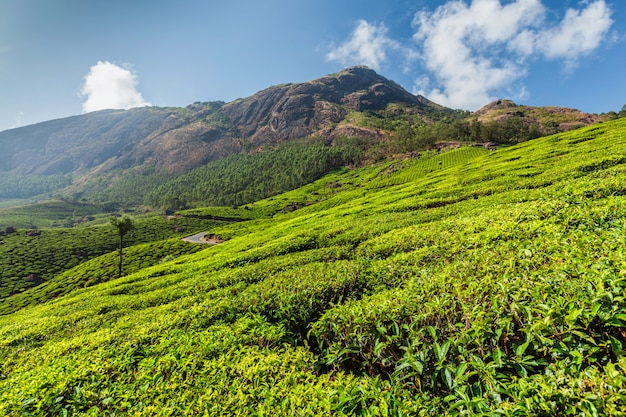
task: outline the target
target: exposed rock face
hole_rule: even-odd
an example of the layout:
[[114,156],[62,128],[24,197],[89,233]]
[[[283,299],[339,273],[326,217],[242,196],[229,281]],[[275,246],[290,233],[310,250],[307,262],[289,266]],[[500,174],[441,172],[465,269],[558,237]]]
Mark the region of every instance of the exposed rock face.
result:
[[389,103],[398,102],[417,107],[425,107],[431,104],[427,100],[411,94],[398,85],[365,67],[352,67],[338,73],[326,76],[316,80],[299,84],[290,84],[271,87],[248,98],[227,104],[222,108],[222,112],[234,125],[238,126],[240,133],[254,144],[265,143],[273,143],[279,140],[308,136],[324,126],[342,121],[349,111],[379,110],[385,108]]
[[475,112],[476,115],[486,115],[492,113],[493,111],[507,109],[512,109],[519,106],[511,100],[499,99],[484,106]]
[[385,136],[384,132],[376,129],[369,129],[350,124],[344,124],[335,128],[324,130],[323,135],[326,139],[326,143],[334,143],[335,139],[339,137],[358,137],[381,141],[384,140]]

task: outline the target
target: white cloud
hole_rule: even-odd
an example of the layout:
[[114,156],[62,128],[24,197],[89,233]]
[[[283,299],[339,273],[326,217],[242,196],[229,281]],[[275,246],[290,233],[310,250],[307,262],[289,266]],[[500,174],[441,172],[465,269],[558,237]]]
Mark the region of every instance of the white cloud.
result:
[[387,59],[387,51],[399,48],[399,43],[387,37],[387,29],[382,23],[378,26],[370,24],[363,20],[359,20],[353,32],[350,39],[338,46],[333,48],[325,57],[330,61],[337,61],[345,65],[354,65],[359,64],[366,65],[378,70]]
[[85,82],[81,90],[81,95],[86,98],[82,106],[83,112],[90,112],[105,109],[126,109],[151,105],[142,96],[137,90],[138,79],[135,73],[129,70],[106,61],[98,61],[98,63],[90,68],[89,72],[85,77]]
[[569,63],[574,63],[580,56],[591,52],[597,48],[607,34],[613,22],[611,18],[611,11],[603,0],[589,4],[587,8],[583,10],[568,9],[562,22],[556,27],[545,30],[537,35],[537,47],[546,57],[554,59],[563,58]]
[[[582,10],[568,9],[562,21],[552,24],[546,22],[546,9],[540,0],[517,0],[503,6],[499,0],[473,0],[469,6],[464,0],[453,0],[437,8],[434,12],[423,11],[416,14],[414,20],[416,31],[413,39],[420,45],[424,67],[433,75],[435,87],[425,89],[423,76],[416,81],[416,92],[444,105],[474,110],[495,98],[494,94],[508,89],[526,75],[528,70],[527,60],[540,58],[565,60],[568,67],[574,66],[580,57],[595,50],[605,38],[612,24],[611,13],[604,0],[581,3]],[[528,95],[527,90],[522,85],[519,96]]]
[[485,104],[492,99],[491,92],[508,85],[525,75],[525,69],[514,60],[505,58],[511,48],[519,50],[524,47],[523,37],[519,36],[526,28],[542,20],[544,9],[539,0],[519,0],[503,7],[498,0],[474,0],[469,6],[463,1],[451,1],[438,8],[432,13],[424,11],[416,14],[414,21],[417,31],[413,37],[421,46],[424,65],[434,76],[438,87],[427,90],[418,88],[417,92],[424,95],[437,102],[448,106],[475,109]]
[[612,25],[611,10],[604,0],[580,0],[579,9],[568,9],[560,20],[550,19],[558,13],[546,8],[541,0],[509,0],[504,3],[499,0],[450,0],[432,11],[426,10],[416,13],[413,20],[415,45],[406,46],[388,36],[384,23],[377,26],[361,20],[347,41],[327,53],[327,59],[347,64],[364,64],[377,69],[389,60],[391,52],[402,54],[405,65],[419,57],[426,72],[416,77],[414,92],[421,94],[438,103],[452,107],[475,110],[504,93],[515,99],[526,97],[529,93],[521,81],[529,72],[529,62],[540,59],[564,61],[567,69],[574,68],[581,58],[591,53],[610,38],[609,31]]

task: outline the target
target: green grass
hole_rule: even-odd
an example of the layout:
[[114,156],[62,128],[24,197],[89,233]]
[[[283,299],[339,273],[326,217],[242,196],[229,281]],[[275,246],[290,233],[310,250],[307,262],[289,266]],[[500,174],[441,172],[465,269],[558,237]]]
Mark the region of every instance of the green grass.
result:
[[[121,415],[144,416],[189,415],[513,415],[623,415],[626,398],[626,147],[626,118],[486,153],[473,154],[467,149],[418,161],[408,160],[334,175],[327,189],[323,181],[255,205],[273,208],[268,215],[211,229],[229,238],[227,242],[144,269],[123,278],[76,290],[60,298],[0,317],[0,415]],[[288,213],[273,209],[300,199],[311,203]]]

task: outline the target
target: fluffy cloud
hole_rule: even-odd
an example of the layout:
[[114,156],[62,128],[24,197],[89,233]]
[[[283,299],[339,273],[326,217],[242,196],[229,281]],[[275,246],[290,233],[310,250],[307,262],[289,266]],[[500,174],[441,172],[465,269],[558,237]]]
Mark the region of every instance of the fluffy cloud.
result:
[[104,109],[126,109],[151,105],[142,96],[137,90],[138,79],[135,73],[129,70],[106,61],[99,61],[97,64],[91,67],[89,72],[85,77],[85,81],[80,94],[85,97],[82,107],[84,113]]
[[593,51],[598,47],[612,25],[611,12],[604,0],[585,3],[582,10],[568,9],[561,22],[551,23],[546,21],[547,11],[540,0],[517,0],[507,5],[502,5],[499,0],[473,0],[469,6],[464,1],[453,0],[431,12],[423,11],[415,15],[414,23],[416,30],[414,39],[420,45],[424,67],[432,74],[436,87],[428,88],[433,80],[421,78],[416,83],[416,91],[444,105],[469,109],[475,109],[494,99],[493,93],[508,89],[527,74],[528,68],[527,63],[529,59],[563,59],[568,67],[574,66],[580,57]]
[[603,0],[589,4],[584,10],[568,9],[562,22],[556,27],[538,33],[536,43],[538,50],[547,57],[554,59],[563,58],[572,65],[580,56],[591,52],[598,47],[608,32],[613,22],[611,18],[611,11]]
[[453,107],[475,109],[485,104],[492,99],[491,92],[511,84],[525,74],[523,66],[510,57],[514,51],[519,51],[525,48],[523,41],[525,35],[536,22],[540,22],[544,13],[544,8],[539,0],[520,0],[502,7],[498,0],[475,0],[469,6],[463,1],[452,1],[438,8],[432,13],[423,11],[415,15],[414,24],[417,30],[414,36],[415,41],[420,45],[424,67],[433,74],[437,87],[429,88],[431,80],[422,78],[416,86],[418,92],[439,103]]
[[540,59],[564,61],[566,68],[572,69],[581,58],[597,49],[606,37],[613,23],[610,9],[604,0],[585,0],[580,3],[580,9],[568,9],[561,20],[551,20],[557,11],[547,9],[540,0],[512,0],[503,5],[500,0],[451,0],[432,11],[426,10],[417,13],[413,20],[413,45],[405,46],[387,36],[385,25],[374,26],[364,21],[360,21],[348,41],[333,49],[326,58],[348,64],[364,64],[378,69],[390,58],[389,51],[402,52],[406,63],[418,56],[426,73],[416,79],[414,92],[424,95],[436,102],[452,107],[474,110],[492,100],[498,93],[520,99],[528,93],[521,81],[529,72],[529,62]]
[[345,65],[361,64],[366,65],[375,69],[379,69],[382,63],[387,60],[387,51],[399,48],[399,43],[387,37],[387,28],[382,24],[378,26],[370,24],[363,20],[359,20],[353,32],[350,39],[338,46],[334,47],[325,57],[330,61],[337,61]]

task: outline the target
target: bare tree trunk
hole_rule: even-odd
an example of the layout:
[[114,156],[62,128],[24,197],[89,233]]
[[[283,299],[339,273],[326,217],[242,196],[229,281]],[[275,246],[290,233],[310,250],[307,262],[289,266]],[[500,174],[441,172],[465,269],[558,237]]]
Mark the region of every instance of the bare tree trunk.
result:
[[123,268],[122,270],[123,258],[123,237],[129,232],[134,229],[134,225],[131,219],[127,217],[120,219],[114,217],[110,217],[110,222],[115,228],[118,233],[119,239],[119,255],[118,274],[118,278],[122,278]]
[[118,278],[121,278],[122,276],[122,272],[123,252],[123,238],[120,234],[119,251],[119,257],[118,274]]

